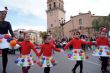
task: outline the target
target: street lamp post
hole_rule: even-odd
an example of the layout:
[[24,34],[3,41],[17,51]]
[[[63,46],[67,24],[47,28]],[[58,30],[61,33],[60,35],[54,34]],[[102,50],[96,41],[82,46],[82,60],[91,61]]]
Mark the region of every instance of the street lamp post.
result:
[[64,39],[64,30],[63,26],[65,25],[65,19],[63,18],[62,17],[60,21],[59,19],[59,21],[62,31],[62,36]]

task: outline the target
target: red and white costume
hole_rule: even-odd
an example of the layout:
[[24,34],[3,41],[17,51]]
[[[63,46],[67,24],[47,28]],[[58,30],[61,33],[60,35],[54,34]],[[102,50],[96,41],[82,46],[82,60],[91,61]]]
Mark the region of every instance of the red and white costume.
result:
[[60,52],[60,49],[56,48],[55,47],[53,44],[49,43],[46,43],[41,45],[41,49],[39,55],[41,56],[42,54],[42,57],[38,63],[38,65],[40,65],[42,67],[51,67],[55,65],[55,60],[53,58],[52,50],[54,50],[58,52]]
[[80,45],[85,44],[93,45],[92,44],[91,42],[87,42],[82,40],[78,38],[74,38],[69,42],[68,42],[66,46],[64,48],[65,51],[71,44],[73,46],[73,50],[72,51],[67,53],[68,54],[68,58],[71,60],[84,60],[89,57],[86,56],[86,52],[81,49],[83,47]]
[[95,51],[93,53],[94,56],[110,56],[110,50],[109,45],[110,47],[109,43],[108,38],[97,38],[96,41],[97,50],[96,48]]
[[38,53],[35,47],[33,46],[35,45],[28,41],[24,41],[22,42],[18,43],[20,42],[17,43],[21,46],[21,55],[19,56],[18,57],[15,61],[15,63],[19,66],[23,67],[30,66],[34,65],[35,61],[33,57],[31,56],[33,55],[30,55],[32,49],[34,51],[37,56],[38,56]]

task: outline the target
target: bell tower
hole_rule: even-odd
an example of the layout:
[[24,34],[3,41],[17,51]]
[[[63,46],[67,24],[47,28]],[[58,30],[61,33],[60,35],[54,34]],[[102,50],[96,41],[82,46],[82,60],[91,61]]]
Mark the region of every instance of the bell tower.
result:
[[47,11],[46,9],[47,17],[47,31],[50,31],[57,27],[61,27],[60,26],[59,20],[63,18],[64,20],[65,18],[65,14],[64,5],[64,1],[62,0],[47,0]]

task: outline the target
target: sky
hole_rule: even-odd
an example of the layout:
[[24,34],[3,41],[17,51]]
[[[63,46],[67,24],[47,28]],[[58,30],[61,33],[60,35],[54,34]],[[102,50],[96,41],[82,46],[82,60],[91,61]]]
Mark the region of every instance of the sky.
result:
[[[28,30],[33,29],[31,30],[45,31],[47,28],[47,19],[46,12],[45,12],[47,8],[47,0],[0,0],[0,10],[3,10],[5,6],[7,6],[9,10],[8,11],[7,17],[6,20],[10,22],[12,26],[13,30],[20,29],[26,29]],[[109,14],[110,12],[110,0],[64,0],[64,8],[66,12],[66,16],[65,18],[67,22],[70,18],[70,16],[73,16],[78,15],[79,12],[84,13],[88,13],[86,12],[91,11],[91,13],[96,15],[99,16],[105,16]]]

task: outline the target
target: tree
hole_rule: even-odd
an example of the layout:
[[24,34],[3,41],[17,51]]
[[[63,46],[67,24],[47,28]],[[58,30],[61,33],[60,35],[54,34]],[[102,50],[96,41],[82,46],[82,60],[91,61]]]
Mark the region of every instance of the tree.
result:
[[99,26],[99,21],[96,19],[94,19],[92,23],[92,27],[97,31],[99,30],[100,24]]
[[105,27],[110,30],[110,14],[107,16],[99,17],[98,19],[94,19],[92,23],[92,27],[93,27],[95,31],[99,31],[100,27]]

